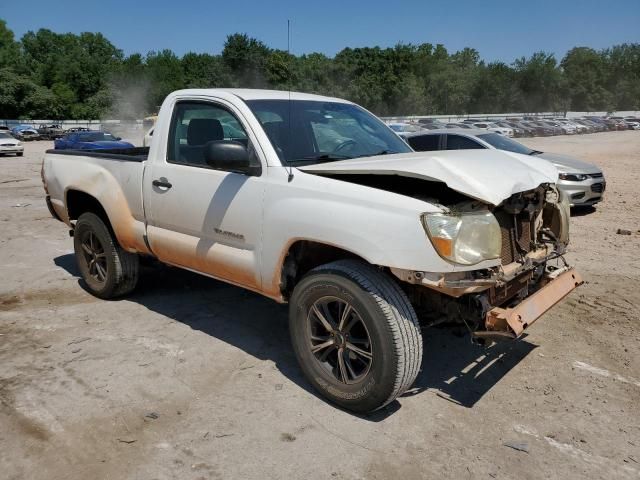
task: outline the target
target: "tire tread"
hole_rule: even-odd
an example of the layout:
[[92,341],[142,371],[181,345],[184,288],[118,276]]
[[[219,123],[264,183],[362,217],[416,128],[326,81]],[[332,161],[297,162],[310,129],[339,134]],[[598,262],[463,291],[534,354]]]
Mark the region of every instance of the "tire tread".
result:
[[97,215],[91,212],[84,212],[78,219],[76,226],[81,222],[89,224],[90,227],[107,242],[111,255],[111,259],[115,268],[114,276],[115,280],[112,288],[100,293],[92,292],[101,298],[107,299],[119,297],[127,294],[134,290],[137,284],[139,275],[139,259],[138,255],[128,252],[121,247],[115,237],[114,233],[104,221]]
[[398,360],[395,384],[391,393],[388,397],[377,409],[382,408],[404,393],[414,382],[420,370],[423,352],[422,336],[417,316],[404,291],[386,274],[373,266],[357,260],[346,259],[329,263],[313,269],[310,273],[329,273],[337,271],[342,273],[355,282],[365,291],[371,295],[383,313],[394,342]]

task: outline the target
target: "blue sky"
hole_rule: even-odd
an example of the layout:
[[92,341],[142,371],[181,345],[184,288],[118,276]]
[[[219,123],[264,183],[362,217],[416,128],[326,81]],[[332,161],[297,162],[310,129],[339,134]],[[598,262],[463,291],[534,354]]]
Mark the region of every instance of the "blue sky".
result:
[[640,42],[640,0],[599,1],[595,0],[498,0],[380,1],[290,0],[236,1],[190,0],[102,0],[26,0],[22,2],[0,0],[0,17],[6,21],[18,38],[27,31],[47,28],[57,32],[100,31],[127,54],[168,48],[181,55],[189,51],[219,53],[228,34],[242,31],[274,48],[286,49],[286,20],[292,21],[292,52],[298,54],[318,51],[332,56],[345,47],[374,46],[388,47],[399,43],[443,43],[450,52],[469,46],[476,48],[484,59],[510,62],[518,57],[542,50],[554,53],[560,58],[573,46],[588,46],[598,49],[625,42]]

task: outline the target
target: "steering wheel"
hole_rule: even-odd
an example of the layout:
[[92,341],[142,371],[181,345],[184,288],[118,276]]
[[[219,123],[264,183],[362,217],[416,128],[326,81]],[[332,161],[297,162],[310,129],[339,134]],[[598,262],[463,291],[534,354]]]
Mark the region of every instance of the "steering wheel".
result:
[[337,153],[343,149],[351,145],[357,145],[357,142],[351,139],[349,139],[344,141],[338,145],[334,148],[333,153]]

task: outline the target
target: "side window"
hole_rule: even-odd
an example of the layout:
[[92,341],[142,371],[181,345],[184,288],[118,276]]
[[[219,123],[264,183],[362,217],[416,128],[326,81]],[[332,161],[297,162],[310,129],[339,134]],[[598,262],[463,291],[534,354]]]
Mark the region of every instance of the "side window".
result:
[[441,135],[422,135],[409,137],[407,140],[409,144],[414,150],[419,151],[432,151],[439,150],[439,144]]
[[458,135],[453,135],[449,134],[447,137],[447,150],[472,149],[481,149],[485,148],[481,144],[467,137],[462,136]]
[[230,111],[223,107],[212,103],[200,102],[181,102],[176,104],[169,133],[167,153],[167,162],[209,168],[204,158],[204,148],[207,143],[212,141],[229,140],[238,141],[248,147],[248,138],[244,129],[238,120]]

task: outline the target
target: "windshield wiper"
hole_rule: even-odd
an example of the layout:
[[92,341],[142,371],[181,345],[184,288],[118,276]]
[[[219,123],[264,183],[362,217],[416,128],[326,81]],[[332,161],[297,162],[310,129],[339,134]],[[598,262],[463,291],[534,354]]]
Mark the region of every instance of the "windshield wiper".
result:
[[392,154],[398,153],[398,152],[390,150],[382,150],[375,153],[369,153],[352,157],[353,158],[369,157],[376,156]]
[[319,155],[303,157],[298,159],[289,160],[289,164],[300,163],[316,163],[329,162],[350,159],[355,157],[333,153],[326,153],[324,154],[319,154]]
[[527,155],[536,155],[544,153],[545,152],[534,150],[533,150]]
[[399,152],[388,150],[382,150],[375,153],[369,153],[355,156],[351,156],[334,153],[326,153],[313,156],[303,157],[299,159],[290,160],[288,164],[309,163],[318,163],[329,162],[359,158],[364,157],[384,155],[397,153]]

